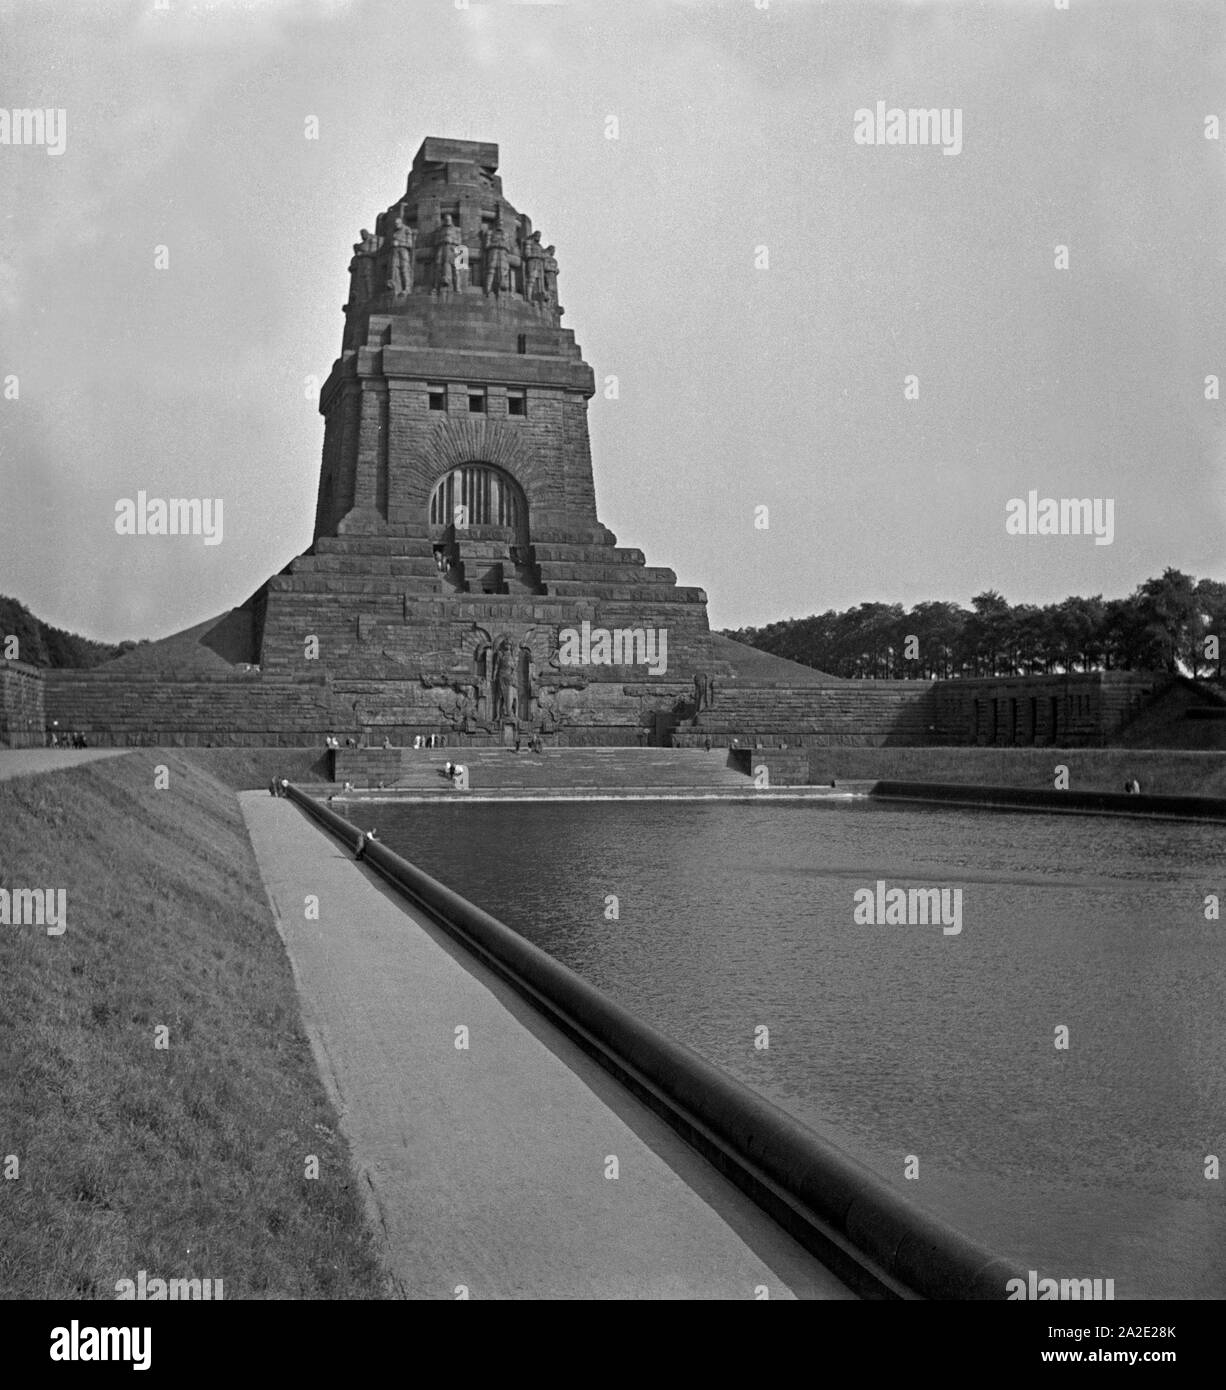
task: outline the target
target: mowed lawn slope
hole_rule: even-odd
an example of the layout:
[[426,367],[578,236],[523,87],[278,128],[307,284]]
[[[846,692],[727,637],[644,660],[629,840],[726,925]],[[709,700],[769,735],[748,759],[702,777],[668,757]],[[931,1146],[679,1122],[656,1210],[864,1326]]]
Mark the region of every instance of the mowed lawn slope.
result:
[[[66,888],[66,931],[58,938],[35,926],[0,926],[0,1297],[113,1297],[120,1279],[222,1278],[226,1299],[379,1297],[387,1293],[343,1142],[300,1023],[293,980],[232,791],[179,753],[150,749],[70,770],[0,783],[0,888]],[[169,789],[155,790],[155,766],[169,769]],[[169,1028],[167,1051],[154,1047],[158,1026]],[[309,1154],[318,1157],[319,1179],[304,1176]],[[20,1162],[16,1180],[4,1175],[9,1154]]]

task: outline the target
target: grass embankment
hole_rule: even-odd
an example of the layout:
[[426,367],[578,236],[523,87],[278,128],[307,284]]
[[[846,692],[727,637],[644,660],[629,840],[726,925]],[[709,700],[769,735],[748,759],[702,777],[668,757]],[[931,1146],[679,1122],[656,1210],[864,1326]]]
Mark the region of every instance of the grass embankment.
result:
[[204,769],[233,790],[264,790],[274,776],[305,784],[325,784],[328,780],[328,762],[326,750],[321,747],[309,748],[273,747],[251,748],[234,747],[220,748],[194,748],[182,749],[182,756]]
[[[224,1297],[377,1298],[386,1292],[345,1146],[302,1028],[294,983],[233,793],[183,753],[151,749],[73,769],[0,783],[0,886],[67,889],[67,930],[57,937],[36,926],[0,926],[0,1297],[114,1297],[118,1279],[224,1278]],[[169,767],[169,789],[154,790],[154,767]],[[19,1178],[5,1181],[5,1155],[18,1156]],[[319,1156],[319,1179],[303,1176],[310,1154]],[[154,1047],[157,1027],[169,1028],[167,1050]]]
[[809,749],[811,771],[816,781],[873,779],[1053,789],[1056,765],[1067,766],[1071,790],[1122,791],[1125,780],[1137,778],[1144,793],[1226,797],[1226,754],[1220,752],[1122,749],[988,748],[864,748]]

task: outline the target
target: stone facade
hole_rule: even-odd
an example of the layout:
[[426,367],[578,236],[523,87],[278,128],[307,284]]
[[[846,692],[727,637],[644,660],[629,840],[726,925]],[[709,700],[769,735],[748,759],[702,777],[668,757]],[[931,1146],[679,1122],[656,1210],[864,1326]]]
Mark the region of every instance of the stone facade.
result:
[[1215,747],[1207,721],[1188,738],[1171,740],[1171,728],[1191,714],[1213,713],[1221,707],[1221,697],[1204,685],[1160,673],[1106,671],[1043,677],[1010,677],[938,681],[935,691],[936,728],[933,743],[1005,747],[1031,746],[1094,747],[1134,740],[1133,733],[1142,733],[1142,716],[1152,719],[1149,741],[1162,744]]
[[257,674],[182,678],[167,674],[111,670],[105,666],[88,670],[58,670],[46,672],[47,719],[57,719],[61,728],[83,731],[92,745],[129,746],[307,746],[320,743],[335,713],[325,680],[266,682]]

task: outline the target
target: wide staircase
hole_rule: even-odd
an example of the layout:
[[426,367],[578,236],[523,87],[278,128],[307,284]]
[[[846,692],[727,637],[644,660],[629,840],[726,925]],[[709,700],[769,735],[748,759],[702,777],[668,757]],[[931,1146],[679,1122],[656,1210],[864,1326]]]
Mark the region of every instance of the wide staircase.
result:
[[[376,535],[348,534],[317,537],[311,551],[290,562],[285,575],[327,574],[335,577],[387,575],[398,592],[424,596],[447,593],[518,592],[571,598],[598,595],[607,599],[646,603],[704,603],[705,595],[699,587],[677,585],[675,572],[667,567],[647,565],[642,550],[610,544],[578,543],[551,540],[517,547],[509,528],[474,526],[433,538],[425,525],[395,524],[384,526]],[[449,569],[440,574],[435,552],[441,546],[447,553]]]
[[442,770],[448,759],[467,767],[470,790],[505,791],[561,790],[594,794],[630,792],[752,790],[752,782],[732,764],[725,749],[625,748],[576,747],[546,748],[539,754],[502,748],[465,747],[426,750],[402,749],[338,750],[333,781],[351,784],[354,790],[377,790],[449,792],[451,788]]
[[827,744],[831,742],[922,744],[931,741],[935,716],[930,682],[845,682],[823,686],[794,686],[720,683],[713,705],[694,718],[683,719],[673,733],[673,742],[682,745],[703,745],[708,737],[714,745],[728,747],[736,740],[741,746],[791,747]]
[[[471,625],[491,631],[578,627],[585,619],[602,628],[655,629],[668,634],[668,667],[684,685],[695,668],[730,677],[731,667],[712,658],[702,589],[676,584],[673,570],[646,564],[641,550],[609,544],[570,543],[546,537],[531,544],[518,544],[509,528],[474,527],[445,535],[444,528],[396,523],[370,535],[351,533],[318,537],[311,551],[294,559],[249,602],[253,648],[245,657],[259,662],[265,680],[293,680],[303,672],[303,634],[314,635],[330,671],[339,679],[371,680],[428,678],[437,684],[472,666]],[[637,681],[643,673],[631,666],[623,674],[610,668],[594,669],[594,680]],[[423,721],[411,713],[397,734]]]

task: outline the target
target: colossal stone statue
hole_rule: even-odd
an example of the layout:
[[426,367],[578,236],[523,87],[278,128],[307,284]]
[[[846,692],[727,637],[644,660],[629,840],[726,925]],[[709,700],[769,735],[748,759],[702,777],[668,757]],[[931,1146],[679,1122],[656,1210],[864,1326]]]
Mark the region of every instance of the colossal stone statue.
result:
[[497,296],[510,288],[510,261],[507,236],[501,225],[501,217],[499,212],[495,225],[484,233],[484,292],[487,296],[493,291]]
[[435,260],[435,289],[447,288],[454,291],[459,291],[459,270],[461,266],[461,231],[454,223],[450,214],[444,214],[441,224],[436,233]]
[[414,278],[414,264],[413,259],[416,240],[416,231],[400,217],[396,217],[391,238],[392,253],[388,286],[394,294],[399,295],[411,292]]
[[363,228],[360,232],[361,240],[352,247],[355,253],[350,263],[351,282],[350,295],[350,303],[362,303],[369,299],[373,293],[374,283],[374,260],[379,248],[379,240],[369,231]]
[[542,263],[543,283],[543,301],[548,307],[556,308],[558,295],[557,287],[558,263],[554,256],[555,247],[551,244],[546,250]]
[[493,716],[496,720],[502,717],[515,714],[515,684],[514,657],[511,638],[504,636],[499,639],[494,652],[493,665]]
[[522,254],[524,270],[524,297],[531,303],[541,303],[544,296],[544,262],[546,253],[541,244],[539,231],[534,231],[524,244]]

